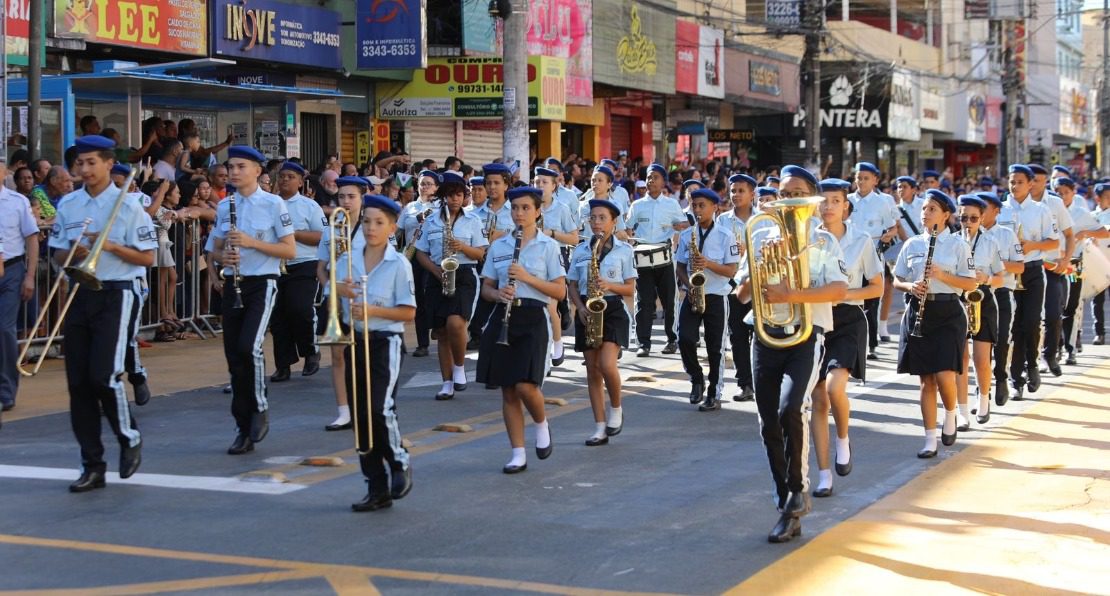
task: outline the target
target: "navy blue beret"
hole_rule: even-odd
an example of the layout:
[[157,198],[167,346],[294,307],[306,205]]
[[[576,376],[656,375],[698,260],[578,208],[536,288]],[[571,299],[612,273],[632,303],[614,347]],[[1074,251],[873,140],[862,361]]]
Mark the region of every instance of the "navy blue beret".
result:
[[1027,164],[1027,167],[1035,174],[1042,174],[1047,175],[1048,171],[1042,164]]
[[1105,192],[1110,191],[1110,186],[1106,183],[1099,183],[1094,186],[1094,191],[1096,196],[1100,195]]
[[880,171],[877,166],[872,163],[868,162],[858,162],[855,167],[855,171],[860,172],[869,172],[877,176],[881,175]]
[[[352,185],[357,186],[363,189],[368,189],[370,185],[368,180],[362,177],[356,176],[345,176],[337,178],[336,182],[338,187],[348,186]],[[290,161],[285,163],[291,163]]]
[[395,215],[399,215],[401,211],[400,205],[394,201],[382,195],[372,194],[368,194],[363,197],[362,205],[363,209],[372,207],[391,212]]
[[758,186],[756,180],[752,177],[748,175],[744,174],[734,174],[727,179],[730,184],[737,183],[746,183],[750,185],[753,189]]
[[131,167],[125,164],[117,163],[112,166],[111,171],[110,170],[111,175],[119,175],[126,176],[130,175],[131,171]]
[[618,163],[610,158],[604,158],[598,163],[601,165],[607,166],[612,169],[616,169],[618,167]]
[[992,192],[979,192],[975,195],[983,200],[992,204],[999,208],[1003,207],[1002,206],[1002,202],[996,193]]
[[971,206],[978,207],[981,209],[986,209],[988,203],[977,195],[970,194],[968,195],[961,195],[959,198],[959,205],[964,206]]
[[429,177],[436,181],[437,186],[443,182],[442,176],[438,173],[434,171],[425,169],[418,174],[418,178]]
[[483,166],[482,169],[484,175],[488,176],[492,174],[503,174],[510,177],[512,173],[510,169],[507,165],[498,163],[491,163]]
[[1051,168],[1053,172],[1058,172],[1063,173],[1066,177],[1071,178],[1071,173],[1070,169],[1065,166],[1061,165],[1055,165]]
[[564,169],[562,162],[553,156],[547,158],[544,163],[546,167],[556,166],[554,167],[561,171]]
[[291,161],[285,161],[280,168],[279,171],[291,171],[303,177],[307,175],[307,171],[299,164],[295,162]]
[[901,176],[896,179],[896,183],[905,183],[913,188],[917,188],[918,184],[916,179],[911,176]]
[[469,178],[469,184],[472,186],[483,186],[485,181],[483,176],[473,176]]
[[775,176],[768,176],[765,180],[766,184],[768,185],[776,183],[780,183],[780,178]]
[[772,187],[768,186],[761,186],[756,188],[756,192],[757,196],[761,198],[768,196],[773,196],[778,194],[778,190]]
[[1075,190],[1076,186],[1075,181],[1068,177],[1059,177],[1053,181],[1053,187],[1063,186],[1067,186]]
[[700,186],[704,186],[702,180],[698,179],[690,178],[692,179],[685,180],[682,184],[684,189],[688,189],[690,186],[695,184]]
[[786,165],[781,170],[782,178],[794,177],[798,177],[803,179],[810,183],[815,189],[818,186],[819,182],[814,174],[802,167],[795,165]]
[[1030,167],[1023,164],[1013,164],[1009,166],[1008,171],[1011,174],[1022,174],[1031,180],[1034,176],[1034,172]]
[[263,165],[268,159],[263,154],[253,147],[242,145],[234,145],[228,148],[228,156],[229,160],[234,158],[243,159],[256,162]]
[[559,174],[554,170],[544,167],[536,167],[534,170],[534,176],[546,176],[550,177],[557,178]]
[[592,199],[588,201],[588,203],[591,210],[596,207],[603,207],[609,209],[614,218],[619,217],[620,213],[619,207],[613,202],[607,199]]
[[653,163],[648,166],[647,171],[648,175],[654,172],[659,174],[665,178],[667,177],[667,173],[665,168],[661,165],[657,163]]
[[452,183],[466,186],[466,179],[460,174],[453,171],[446,171],[440,176],[441,184],[445,184]]
[[930,169],[927,169],[922,172],[922,179],[929,178],[935,178],[939,179],[940,175],[938,171]]
[[116,147],[116,143],[112,140],[106,137],[99,135],[86,135],[75,140],[75,147],[78,155],[86,153],[103,151],[108,150],[112,150]]
[[928,189],[925,194],[925,199],[931,199],[939,203],[946,211],[951,212],[956,211],[956,206],[953,200],[949,195],[938,189]]
[[994,186],[994,180],[990,177],[983,176],[979,181],[979,186]]
[[710,189],[706,188],[701,188],[694,191],[690,194],[690,199],[703,198],[711,201],[715,204],[720,204],[721,198],[717,193]]
[[594,168],[594,173],[601,173],[605,174],[608,178],[611,183],[615,177],[613,170],[608,167],[604,165],[599,165]]
[[510,202],[519,198],[533,196],[541,200],[543,196],[543,191],[535,187],[527,186],[522,186],[508,190],[506,194],[508,199]]
[[829,178],[820,181],[818,185],[820,192],[842,191],[847,192],[850,190],[851,184],[845,180],[833,178]]

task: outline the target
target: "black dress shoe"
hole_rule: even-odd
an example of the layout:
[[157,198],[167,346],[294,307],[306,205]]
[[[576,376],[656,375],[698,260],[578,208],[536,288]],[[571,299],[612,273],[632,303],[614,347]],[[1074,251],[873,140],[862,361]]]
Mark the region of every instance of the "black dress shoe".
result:
[[486,383],[485,385],[485,389],[488,390],[495,390],[500,389],[500,386],[492,383]]
[[636,356],[639,357],[645,357],[649,356],[650,352],[650,348],[641,346],[637,351]]
[[228,454],[233,455],[239,455],[254,451],[254,445],[248,434],[239,434],[231,446],[227,451]]
[[876,351],[872,350],[870,351],[869,351],[866,358],[869,360],[876,361],[874,360],[879,360],[879,357]]
[[394,499],[387,493],[383,493],[377,495],[369,494],[361,501],[350,506],[353,512],[368,512],[391,507]]
[[522,472],[527,469],[527,463],[519,465],[514,465],[506,464],[502,470],[504,474],[514,474]]
[[74,482],[69,485],[69,491],[75,493],[87,492],[94,489],[103,488],[106,486],[104,471],[96,471],[84,470],[79,478]]
[[846,476],[850,474],[853,467],[852,462],[850,458],[848,463],[844,464],[836,463],[834,460],[834,466],[836,474],[840,476]]
[[138,406],[142,406],[147,404],[151,397],[150,389],[147,383],[144,382],[133,387],[135,404]]
[[557,358],[552,358],[551,363],[553,368],[562,365],[565,359],[565,353],[564,355]]
[[16,403],[13,402],[9,403],[5,403],[1,406],[0,407],[0,411],[6,412],[11,410],[15,408],[15,404]]
[[1102,334],[1097,334],[1093,342],[1092,341],[1093,345],[1098,345],[1100,346],[1104,344],[1104,335]]
[[412,356],[415,357],[425,357],[429,355],[429,351],[428,347],[418,347],[413,351]]
[[1058,361],[1054,359],[1047,361],[1048,368],[1054,377],[1058,377],[1062,376],[1063,372]]
[[699,411],[716,411],[720,409],[720,402],[717,396],[711,392],[706,397],[703,403],[698,407]]
[[466,391],[467,387],[467,383],[461,383],[453,382],[453,388],[455,392],[459,392]]
[[668,355],[674,354],[678,351],[677,344],[674,342],[668,342],[664,347],[660,353]]
[[347,430],[351,429],[353,425],[351,421],[341,424],[336,424],[332,423],[325,426],[325,431],[336,431]]
[[275,372],[270,378],[270,382],[277,383],[287,381],[291,378],[291,372],[289,367],[279,367]]
[[253,412],[251,421],[250,436],[251,441],[255,443],[260,442],[267,436],[269,430],[268,419],[268,411]]
[[225,394],[231,394],[233,391],[232,387],[230,384],[223,387],[222,392]]
[[435,401],[446,401],[450,400],[454,398],[454,393],[448,393],[440,392],[435,395]]
[[535,451],[537,455],[537,457],[541,460],[547,459],[552,454],[554,445],[553,438],[549,437],[550,441],[549,445],[545,448],[535,447]]
[[986,424],[990,419],[990,412],[988,407],[985,412],[980,412],[976,417],[976,419],[979,424]]
[[1076,353],[1073,351],[1069,351],[1065,363],[1067,365],[1076,365],[1077,363]]
[[801,535],[801,529],[800,518],[795,517],[787,513],[783,513],[780,517],[778,521],[768,536],[768,541],[772,543],[785,543]]
[[138,469],[141,463],[141,449],[142,445],[141,441],[133,447],[126,447],[121,450],[120,459],[119,476],[123,479],[131,477]]
[[607,436],[616,436],[620,434],[623,429],[623,417],[620,425],[616,427],[606,426],[605,431]]
[[391,488],[390,495],[392,499],[401,499],[411,492],[413,484],[412,470],[411,466],[402,471],[393,470],[391,474]]
[[783,513],[791,514],[796,517],[801,517],[809,513],[811,509],[811,502],[809,496],[804,492],[791,492],[783,508]]
[[699,404],[704,398],[704,392],[705,388],[703,383],[693,383],[689,396],[689,400],[691,404]]
[[1031,393],[1036,393],[1039,388],[1040,388],[1041,384],[1040,372],[1036,366],[1028,368],[1028,383],[1027,381],[1028,388]]
[[754,400],[754,391],[750,386],[745,386],[741,388],[740,392],[732,398],[733,401],[738,402],[745,402]]
[[970,430],[970,419],[968,419],[963,423],[958,422],[956,430],[959,432],[966,432]]
[[609,443],[609,435],[599,437],[594,437],[592,436],[585,441],[585,445],[589,447],[605,445]]
[[927,459],[936,457],[937,453],[937,449],[929,450],[923,449],[917,452],[917,458],[922,459]]
[[822,488],[818,488],[813,491],[813,496],[818,498],[822,498],[831,497],[833,494],[833,486]]
[[995,387],[995,404],[1000,407],[1005,405],[1010,400],[1009,384],[1004,381],[1003,382],[997,383]]
[[957,438],[959,430],[951,434],[945,434],[942,428],[941,439],[941,443],[945,446],[950,446],[956,443]]
[[321,355],[319,353],[307,356],[301,374],[306,377],[316,374],[320,368],[320,361]]
[[466,350],[476,350],[480,348],[480,337],[476,336],[468,341],[466,345]]

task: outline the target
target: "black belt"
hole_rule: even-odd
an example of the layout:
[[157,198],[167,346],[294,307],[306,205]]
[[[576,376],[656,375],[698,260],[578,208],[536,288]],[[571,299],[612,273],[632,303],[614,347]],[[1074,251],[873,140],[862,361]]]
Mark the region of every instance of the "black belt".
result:
[[[794,334],[786,333],[785,328],[771,325],[764,325],[765,332],[772,337],[779,339],[782,339]],[[817,325],[813,325],[813,334],[824,334],[824,330],[823,327]],[[794,333],[796,333],[799,326],[795,326]]]
[[1039,268],[1043,267],[1043,260],[1039,259],[1038,260],[1026,262],[1024,264],[1025,269],[1028,270],[1031,268]]
[[[511,301],[514,308],[523,307],[546,308],[548,304],[539,300],[526,298],[518,298]],[[506,304],[500,301],[497,305],[503,308]]]
[[[960,296],[956,294],[946,293],[931,293],[927,295],[927,301],[934,302],[946,302],[959,300]],[[911,295],[912,300],[917,300],[917,297]]]
[[279,275],[273,274],[268,275],[241,276],[241,280],[245,282],[250,281],[275,280],[279,279]]
[[3,265],[5,268],[10,267],[18,263],[22,263],[24,260],[24,255],[19,256],[8,259],[3,262]]

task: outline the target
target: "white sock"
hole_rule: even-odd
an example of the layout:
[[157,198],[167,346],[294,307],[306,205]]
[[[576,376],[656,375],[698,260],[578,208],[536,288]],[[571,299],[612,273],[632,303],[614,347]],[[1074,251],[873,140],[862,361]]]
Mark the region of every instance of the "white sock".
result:
[[819,471],[819,478],[817,487],[818,489],[827,488],[831,488],[833,483],[833,476],[831,470],[823,469]]
[[463,384],[467,383],[467,379],[464,365],[457,366],[453,365],[453,369],[452,378],[454,383]]
[[982,415],[989,413],[990,407],[990,394],[980,394],[979,398],[978,411],[979,414]]
[[957,425],[956,416],[956,410],[945,410],[945,414],[943,426],[943,434],[950,435],[955,434]]
[[546,420],[535,424],[536,428],[536,447],[542,449],[550,446],[551,442],[548,421]]
[[929,451],[936,451],[938,442],[937,437],[937,429],[925,429],[925,441],[924,450]]
[[842,439],[836,436],[836,455],[835,460],[837,464],[843,465],[849,463],[851,455],[850,450],[849,438]]
[[563,357],[564,351],[564,347],[562,341],[553,341],[552,359],[557,359]]
[[959,415],[965,418],[969,417],[969,404],[965,403],[961,404],[958,404]]
[[606,436],[606,422],[597,422],[596,425],[595,432],[590,438],[602,439]]
[[615,408],[610,406],[608,410],[607,422],[609,427],[617,428],[621,426],[622,422],[622,407],[617,407]]
[[506,465],[509,466],[521,466],[526,464],[526,448],[512,448],[512,456],[510,460]]
[[441,390],[440,394],[453,395],[454,393],[454,385],[453,381],[444,381]]
[[349,407],[346,405],[337,406],[337,419],[331,424],[338,425],[346,424],[351,421]]
[[888,329],[887,323],[884,321],[879,323],[879,330],[878,334],[881,336],[890,336]]

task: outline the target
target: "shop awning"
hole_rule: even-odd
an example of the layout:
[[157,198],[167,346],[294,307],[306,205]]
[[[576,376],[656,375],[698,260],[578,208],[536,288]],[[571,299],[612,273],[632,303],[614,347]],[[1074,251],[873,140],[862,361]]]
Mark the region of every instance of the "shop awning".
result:
[[128,96],[140,96],[144,103],[172,103],[175,98],[184,100],[193,105],[209,102],[213,104],[249,104],[270,103],[299,100],[314,100],[359,97],[323,89],[308,89],[284,86],[253,84],[240,85],[186,75],[177,75],[157,72],[120,70],[98,73],[63,75],[70,83],[74,95],[87,97],[93,95],[107,99],[114,97],[125,100]]

